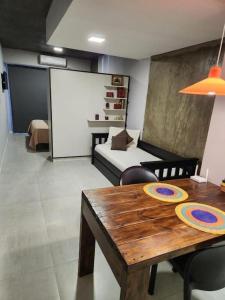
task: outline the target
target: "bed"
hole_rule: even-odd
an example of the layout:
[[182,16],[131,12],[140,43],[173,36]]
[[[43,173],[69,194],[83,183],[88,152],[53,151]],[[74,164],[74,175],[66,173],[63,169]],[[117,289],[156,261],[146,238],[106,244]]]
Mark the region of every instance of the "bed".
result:
[[37,146],[43,144],[49,144],[49,130],[48,121],[44,120],[32,120],[29,126],[28,130],[29,136],[30,134],[29,146],[31,149],[36,151],[37,150]]
[[165,180],[183,178],[188,178],[194,174],[198,160],[197,158],[186,158],[182,157],[160,148],[140,140],[139,140],[136,148],[123,151],[111,150],[110,144],[107,144],[108,133],[92,133],[92,164],[102,172],[112,184],[119,185],[121,173],[128,167],[136,165],[141,165],[151,170],[161,180]]

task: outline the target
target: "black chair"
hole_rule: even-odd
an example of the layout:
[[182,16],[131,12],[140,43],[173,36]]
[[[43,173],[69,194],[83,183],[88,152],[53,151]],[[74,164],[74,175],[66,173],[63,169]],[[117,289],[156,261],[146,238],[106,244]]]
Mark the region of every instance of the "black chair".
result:
[[125,185],[142,183],[153,182],[157,182],[158,180],[157,176],[148,169],[141,166],[133,166],[128,168],[121,174],[120,181],[120,185]]
[[[221,289],[225,287],[225,245],[220,246],[215,246],[197,251],[193,253],[175,258],[169,261],[173,265],[173,270],[180,273],[184,280],[184,300],[191,300],[192,290],[197,289],[207,291],[215,291]],[[152,269],[150,280],[149,287],[149,294],[153,295],[154,291],[157,269],[157,264]]]

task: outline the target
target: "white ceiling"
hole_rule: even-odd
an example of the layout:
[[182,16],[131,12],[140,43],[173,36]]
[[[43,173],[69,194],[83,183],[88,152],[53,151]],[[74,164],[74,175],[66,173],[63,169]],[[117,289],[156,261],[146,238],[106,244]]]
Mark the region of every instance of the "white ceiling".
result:
[[[212,40],[217,39],[221,36],[223,24],[225,21],[225,0],[117,0],[112,1],[106,0],[74,0],[71,4],[48,41],[49,44],[75,49],[95,52],[105,54],[130,58],[139,59]],[[87,41],[88,37],[95,34],[104,36],[106,40],[102,45],[94,45]]]

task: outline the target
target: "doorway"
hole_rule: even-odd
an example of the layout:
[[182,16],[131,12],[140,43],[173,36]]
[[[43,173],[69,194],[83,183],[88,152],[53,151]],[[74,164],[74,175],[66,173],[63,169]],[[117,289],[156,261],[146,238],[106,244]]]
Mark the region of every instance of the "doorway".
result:
[[49,86],[48,77],[48,73],[47,69],[32,67],[13,65],[8,65],[8,71],[10,91],[11,99],[12,113],[13,133],[26,133],[29,125],[31,121],[37,119],[44,120],[48,120],[48,112],[47,101]]

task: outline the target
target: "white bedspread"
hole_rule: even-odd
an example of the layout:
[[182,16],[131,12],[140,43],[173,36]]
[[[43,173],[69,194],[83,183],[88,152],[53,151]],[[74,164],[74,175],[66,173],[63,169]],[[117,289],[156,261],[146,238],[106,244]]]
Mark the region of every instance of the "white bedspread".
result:
[[95,150],[106,159],[116,167],[120,170],[123,171],[129,167],[137,165],[140,165],[140,162],[153,161],[160,161],[161,159],[150,154],[143,150],[139,148],[132,148],[125,151],[111,150],[111,145],[109,144],[100,144],[96,146]]

